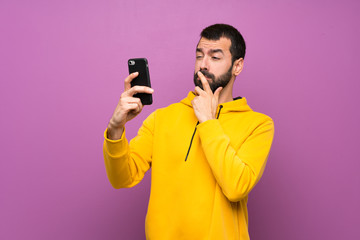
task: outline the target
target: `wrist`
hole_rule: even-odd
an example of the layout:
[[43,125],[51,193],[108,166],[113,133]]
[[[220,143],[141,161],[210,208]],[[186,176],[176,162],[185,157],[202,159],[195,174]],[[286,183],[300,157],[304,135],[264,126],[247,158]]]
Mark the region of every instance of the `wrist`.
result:
[[107,133],[107,137],[112,140],[116,140],[120,139],[123,133],[124,129],[124,127],[122,126],[117,126],[110,121],[107,128],[108,129]]
[[209,120],[216,119],[213,117],[204,117],[200,119],[198,119],[200,124],[201,123],[202,123]]

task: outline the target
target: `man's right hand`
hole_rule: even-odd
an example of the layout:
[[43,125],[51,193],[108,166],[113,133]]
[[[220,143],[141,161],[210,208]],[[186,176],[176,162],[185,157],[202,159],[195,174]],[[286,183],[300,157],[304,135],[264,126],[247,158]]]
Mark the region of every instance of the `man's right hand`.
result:
[[148,87],[144,86],[137,86],[131,87],[131,81],[138,76],[138,71],[129,75],[125,80],[124,87],[124,91],[121,95],[120,99],[116,108],[109,122],[108,127],[108,138],[114,140],[120,139],[124,130],[125,124],[128,121],[132,119],[140,113],[143,107],[140,98],[132,97],[137,93],[145,93],[152,94],[154,90]]

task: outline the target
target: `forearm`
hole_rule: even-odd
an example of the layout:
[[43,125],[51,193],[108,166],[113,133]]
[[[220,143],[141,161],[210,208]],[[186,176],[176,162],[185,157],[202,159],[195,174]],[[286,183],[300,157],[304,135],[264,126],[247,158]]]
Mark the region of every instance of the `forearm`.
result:
[[273,127],[272,122],[269,122],[260,127],[249,136],[244,143],[242,143],[236,150],[231,144],[230,138],[225,134],[218,120],[212,120],[198,126],[200,136],[203,149],[208,162],[211,168],[215,178],[224,193],[230,201],[238,201],[249,194],[252,189],[260,179],[264,170],[271,145],[273,134]]
[[113,140],[108,138],[109,134],[107,129],[104,134],[103,150],[105,167],[108,178],[113,187],[116,188],[130,187],[133,181],[132,180],[131,172],[129,168],[129,148],[127,140],[125,137],[124,131],[121,137],[117,140]]
[[104,134],[104,144],[103,148],[106,171],[110,182],[116,188],[132,187],[141,181],[145,173],[150,167],[152,155],[153,128],[154,114],[151,114],[144,122],[140,128],[136,137],[132,139],[129,144],[125,136],[126,129],[123,129],[121,137],[117,140],[112,140],[108,138],[108,128]]

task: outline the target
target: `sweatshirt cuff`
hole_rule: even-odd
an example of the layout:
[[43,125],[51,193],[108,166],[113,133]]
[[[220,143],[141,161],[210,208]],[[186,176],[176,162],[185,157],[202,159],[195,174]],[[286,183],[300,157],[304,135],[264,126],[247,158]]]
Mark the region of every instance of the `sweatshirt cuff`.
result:
[[120,139],[116,140],[112,140],[107,137],[108,129],[106,129],[104,133],[104,146],[109,155],[116,156],[121,155],[123,147],[127,145],[127,140],[125,136],[125,128]]
[[212,141],[210,140],[214,138],[214,137],[221,136],[224,134],[223,130],[220,124],[219,120],[215,119],[211,119],[213,120],[208,120],[204,122],[199,124],[197,127],[202,142]]

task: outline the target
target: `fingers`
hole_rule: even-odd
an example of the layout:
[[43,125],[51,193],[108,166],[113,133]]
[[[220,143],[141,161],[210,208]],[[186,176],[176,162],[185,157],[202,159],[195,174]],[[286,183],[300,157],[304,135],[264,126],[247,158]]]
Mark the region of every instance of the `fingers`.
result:
[[152,88],[144,86],[137,86],[131,87],[131,81],[138,76],[139,73],[137,72],[133,72],[135,73],[131,73],[128,77],[127,76],[124,82],[124,92],[122,95],[126,97],[132,97],[134,94],[139,93],[145,93],[152,94],[154,90]]
[[141,111],[143,107],[144,106],[140,103],[142,102],[138,103],[129,103],[128,108],[129,106],[129,111],[131,111],[136,115],[141,112]]
[[196,86],[194,91],[196,96],[199,96],[203,91],[200,87]]
[[152,88],[144,86],[135,86],[129,89],[125,92],[124,93],[126,96],[131,97],[136,94],[139,93],[144,93],[151,94],[155,91]]
[[199,71],[198,70],[197,74],[200,79],[201,82],[203,87],[204,91],[208,93],[212,93],[211,89],[207,80],[203,74]]
[[142,110],[143,106],[140,99],[135,97],[123,97],[125,98],[121,98],[120,105],[121,112],[128,113],[128,112],[132,112],[135,114],[139,113]]
[[133,79],[137,77],[139,73],[137,72],[133,72],[135,73],[131,73],[128,77],[127,76],[124,82],[124,91],[126,91],[130,89],[131,88],[131,84],[130,84]]

